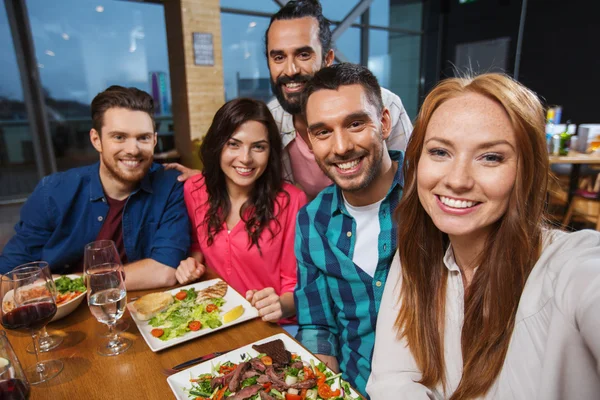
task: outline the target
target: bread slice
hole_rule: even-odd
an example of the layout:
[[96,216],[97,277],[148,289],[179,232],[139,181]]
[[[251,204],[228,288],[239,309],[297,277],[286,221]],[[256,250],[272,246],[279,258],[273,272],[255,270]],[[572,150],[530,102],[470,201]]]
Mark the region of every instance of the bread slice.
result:
[[137,319],[145,321],[150,319],[171,305],[174,301],[174,297],[168,292],[157,292],[144,295],[134,302],[133,303],[130,311],[134,313]]

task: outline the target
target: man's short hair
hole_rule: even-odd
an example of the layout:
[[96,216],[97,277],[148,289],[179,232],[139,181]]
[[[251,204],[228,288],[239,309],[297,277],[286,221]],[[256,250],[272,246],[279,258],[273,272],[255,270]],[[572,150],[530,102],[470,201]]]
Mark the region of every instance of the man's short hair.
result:
[[97,95],[92,101],[91,106],[92,127],[100,134],[103,123],[104,113],[111,108],[122,108],[134,111],[141,111],[147,113],[150,117],[152,121],[153,127],[155,127],[154,112],[154,102],[152,96],[146,92],[133,87],[127,88],[117,85],[113,85]]
[[321,4],[318,0],[291,0],[276,13],[272,15],[269,25],[265,33],[265,52],[268,60],[268,33],[273,22],[279,20],[289,20],[298,19],[306,17],[311,17],[317,19],[319,30],[319,39],[322,49],[322,57],[324,60],[331,47],[331,40],[332,34],[330,28],[330,22],[323,16]]
[[383,104],[380,87],[376,77],[372,73],[369,69],[360,65],[349,63],[342,63],[340,64],[335,64],[317,71],[305,87],[302,100],[302,112],[306,114],[306,106],[310,95],[320,90],[338,90],[340,86],[345,86],[358,84],[362,86],[370,103],[374,105],[379,115],[381,115],[383,108]]

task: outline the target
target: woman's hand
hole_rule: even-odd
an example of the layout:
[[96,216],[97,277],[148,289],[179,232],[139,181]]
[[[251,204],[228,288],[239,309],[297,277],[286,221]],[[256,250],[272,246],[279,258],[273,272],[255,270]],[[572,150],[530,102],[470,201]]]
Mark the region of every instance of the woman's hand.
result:
[[272,322],[276,322],[283,317],[283,307],[279,297],[273,288],[269,287],[259,291],[257,290],[248,290],[246,294],[246,298],[259,312],[259,316],[261,316],[263,321]]
[[205,273],[206,269],[205,265],[201,263],[193,257],[188,257],[188,258],[180,262],[175,274],[177,281],[181,284],[185,284],[194,281],[198,279]]

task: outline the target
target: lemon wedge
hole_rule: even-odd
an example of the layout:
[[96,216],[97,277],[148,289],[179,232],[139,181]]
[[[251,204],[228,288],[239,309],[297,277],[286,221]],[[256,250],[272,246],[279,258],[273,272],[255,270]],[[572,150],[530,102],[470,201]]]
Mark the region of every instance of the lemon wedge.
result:
[[239,305],[234,308],[230,310],[223,315],[223,323],[228,323],[233,321],[237,319],[241,316],[242,316],[245,310],[243,306]]

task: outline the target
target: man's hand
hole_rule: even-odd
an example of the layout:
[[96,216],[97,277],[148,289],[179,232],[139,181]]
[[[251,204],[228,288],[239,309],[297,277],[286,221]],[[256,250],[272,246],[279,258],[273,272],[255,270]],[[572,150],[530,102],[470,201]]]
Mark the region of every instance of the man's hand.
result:
[[182,173],[177,178],[178,181],[182,182],[188,179],[193,176],[202,173],[200,172],[202,171],[189,168],[186,167],[178,163],[166,163],[168,164],[163,164],[164,168],[168,170],[169,169],[174,169]]
[[319,359],[331,369],[336,374],[340,372],[339,369],[339,364],[337,358],[333,356],[329,355],[319,354],[315,354],[318,359]]
[[188,257],[188,258],[180,262],[175,274],[177,281],[181,284],[185,284],[194,281],[198,279],[203,275],[206,270],[205,265],[201,263],[192,257]]
[[259,316],[261,316],[263,321],[272,322],[276,322],[283,317],[283,311],[282,304],[279,297],[273,288],[269,287],[259,291],[255,290],[248,290],[246,294],[246,298],[259,312]]

